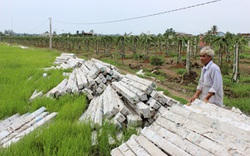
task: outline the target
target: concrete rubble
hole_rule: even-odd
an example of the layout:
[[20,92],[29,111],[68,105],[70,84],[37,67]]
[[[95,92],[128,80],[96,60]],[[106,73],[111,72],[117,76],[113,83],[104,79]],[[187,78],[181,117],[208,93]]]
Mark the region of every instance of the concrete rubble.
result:
[[16,114],[12,116],[0,121],[0,147],[1,147],[5,148],[18,141],[26,135],[33,131],[37,128],[48,122],[56,116],[57,115],[56,111],[51,113],[47,112],[45,107],[42,107],[31,113],[27,113],[22,115]]

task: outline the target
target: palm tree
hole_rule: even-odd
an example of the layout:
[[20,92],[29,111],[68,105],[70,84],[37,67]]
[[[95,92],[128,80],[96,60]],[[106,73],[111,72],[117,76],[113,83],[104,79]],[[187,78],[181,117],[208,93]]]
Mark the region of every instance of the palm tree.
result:
[[211,32],[213,35],[217,35],[218,31],[218,27],[215,25],[214,24],[211,28]]

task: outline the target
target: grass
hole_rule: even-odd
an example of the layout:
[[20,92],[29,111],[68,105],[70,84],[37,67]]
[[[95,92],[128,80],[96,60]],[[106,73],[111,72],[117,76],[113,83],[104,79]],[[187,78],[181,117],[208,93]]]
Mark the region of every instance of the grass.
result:
[[58,53],[56,52],[52,52],[40,49],[35,51],[30,49],[22,49],[18,47],[13,47],[1,45],[0,56],[0,64],[1,62],[0,71],[2,73],[0,76],[0,109],[1,115],[0,113],[0,118],[11,115],[15,113],[23,113],[29,110],[30,105],[27,101],[34,91],[36,89],[47,91],[61,81],[62,77],[62,72],[58,71],[59,72],[55,72],[49,71],[51,72],[49,78],[45,79],[41,76],[44,72],[42,68],[50,66],[53,61]]
[[[49,75],[46,77],[41,76],[45,73],[43,68],[51,66],[56,57],[61,54],[57,51],[51,51],[44,49],[34,49],[30,48],[26,49],[22,49],[17,46],[9,46],[0,43],[0,89],[0,120],[12,115],[16,113],[23,114],[28,112],[32,112],[43,106],[47,109],[48,112],[58,112],[58,114],[52,122],[37,129],[16,143],[5,149],[0,149],[0,155],[11,156],[16,155],[20,156],[37,155],[49,156],[66,155],[110,155],[110,150],[121,143],[121,141],[125,141],[133,134],[137,133],[135,129],[124,129],[120,130],[110,123],[105,123],[101,130],[98,133],[98,141],[96,146],[92,146],[91,136],[93,129],[90,123],[79,123],[78,120],[87,107],[87,98],[83,95],[66,95],[56,99],[42,97],[30,102],[29,99],[32,94],[36,89],[43,92],[45,94],[64,79],[63,72],[68,72],[61,70],[53,70],[45,71]],[[112,145],[108,144],[109,136],[113,136],[116,142]],[[123,140],[119,140],[115,136],[119,132],[123,132]]]
[[180,68],[181,69],[176,69],[176,73],[180,75],[183,75],[186,71],[186,69]]

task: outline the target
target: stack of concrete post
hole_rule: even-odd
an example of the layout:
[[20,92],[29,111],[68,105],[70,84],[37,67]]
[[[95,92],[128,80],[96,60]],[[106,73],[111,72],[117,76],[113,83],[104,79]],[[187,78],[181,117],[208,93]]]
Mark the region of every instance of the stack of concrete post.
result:
[[244,156],[250,154],[250,118],[242,113],[235,113],[234,111],[225,109],[212,104],[197,100],[190,105],[192,106],[180,105],[172,105],[169,109],[165,109],[163,114],[159,115],[155,122],[148,127],[144,127],[138,136],[135,135],[131,136],[129,140],[111,151],[111,156],[146,155],[150,156],[159,155],[235,155]]
[[112,122],[119,126],[136,127],[142,127],[150,124],[154,121],[156,113],[160,110],[169,107],[174,104],[179,104],[179,102],[171,98],[164,95],[156,90],[153,82],[146,80],[130,74],[125,74],[127,75],[122,75],[121,81],[114,81],[107,85],[103,93],[98,96],[94,96],[90,103],[88,108],[79,119],[81,121],[91,121],[95,125],[101,126],[104,119],[108,119]]
[[142,125],[142,120],[140,116],[135,112],[127,107],[123,100],[122,99],[112,87],[111,85],[108,85],[103,93],[99,96],[95,96],[91,101],[88,108],[82,115],[78,120],[82,122],[86,122],[90,121],[95,127],[99,127],[102,126],[102,122],[105,120],[109,120],[109,122],[113,122],[115,124],[119,126],[124,126],[122,125],[128,123],[128,126],[133,126]]
[[46,123],[55,117],[58,114],[55,112],[51,113],[47,112],[45,107],[42,107],[37,110],[31,113],[27,113],[20,116],[19,114],[16,114],[12,116],[1,121],[0,122],[0,147],[7,147],[13,143],[17,142],[19,140],[27,134],[31,132],[40,126]]
[[[116,91],[118,93],[121,95],[124,102],[131,112],[127,118],[128,125],[141,126],[143,126],[151,124],[154,120],[156,112],[158,112],[159,108],[162,107],[166,108],[169,107],[174,104],[179,104],[179,102],[171,98],[164,95],[156,90],[156,86],[154,82],[141,78],[135,75],[127,74],[120,80],[122,81],[112,82],[112,86]],[[131,122],[129,121],[134,121],[135,122]]]
[[[167,108],[175,104],[179,104],[179,102],[171,98],[164,95],[156,90],[156,86],[154,82],[141,78],[135,75],[129,74],[124,75],[119,73],[116,67],[93,58],[90,60],[85,60],[80,66],[74,67],[72,73],[60,83],[49,91],[45,96],[52,97],[58,97],[68,93],[69,94],[78,94],[82,93],[86,95],[90,101],[88,110],[84,112],[80,120],[84,121],[88,120],[92,121],[94,125],[102,126],[102,120],[107,118],[121,127],[122,125],[139,127],[151,124],[154,120],[156,114],[161,107]],[[69,53],[64,56],[71,56]],[[116,102],[115,106],[111,105]],[[121,107],[117,107],[118,104]],[[57,58],[57,62],[59,62]]]
[[46,95],[46,96],[51,97],[58,97],[68,93],[71,94],[71,93],[76,94],[82,93],[86,94],[89,99],[91,100],[94,96],[99,95],[104,91],[107,85],[108,84],[113,81],[117,81],[121,78],[121,74],[111,65],[102,62],[95,59],[90,59],[92,60],[85,61],[79,66],[74,67],[72,72],[70,73],[68,78],[66,78],[59,84],[55,87],[50,90]]
[[70,69],[81,66],[84,62],[84,60],[76,57],[75,54],[71,53],[62,53],[60,56],[56,57],[55,62],[54,60],[54,64],[57,66],[48,67],[50,68],[45,68],[45,70],[54,69]]

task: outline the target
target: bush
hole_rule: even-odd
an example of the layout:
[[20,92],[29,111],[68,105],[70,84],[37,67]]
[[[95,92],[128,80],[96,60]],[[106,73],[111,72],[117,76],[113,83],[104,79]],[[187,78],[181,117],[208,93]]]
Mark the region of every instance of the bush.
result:
[[164,61],[162,57],[154,56],[150,58],[150,64],[160,66],[164,63]]
[[181,68],[177,70],[176,73],[181,75],[185,73],[186,71],[186,69]]

